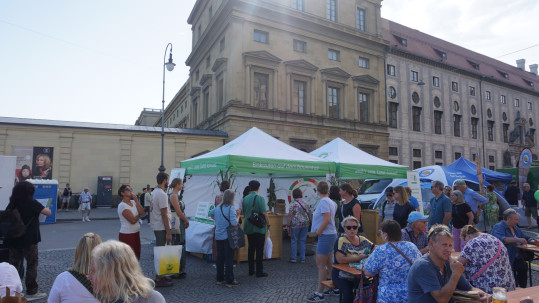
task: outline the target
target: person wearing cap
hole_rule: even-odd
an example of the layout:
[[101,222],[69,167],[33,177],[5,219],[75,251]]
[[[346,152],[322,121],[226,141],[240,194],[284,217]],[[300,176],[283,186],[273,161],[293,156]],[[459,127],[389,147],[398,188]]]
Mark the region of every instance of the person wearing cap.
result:
[[393,200],[394,192],[394,188],[390,186],[385,189],[386,200],[382,205],[379,212],[379,227],[383,221],[389,220],[393,220],[393,214],[395,207],[396,204],[394,198]]
[[454,181],[455,188],[462,192],[465,200],[472,210],[475,219],[474,220],[476,224],[481,214],[481,210],[484,208],[488,201],[485,197],[471,189],[467,187],[465,180],[461,179]]
[[414,211],[409,214],[408,219],[408,226],[401,230],[402,234],[402,240],[405,241],[411,242],[417,246],[422,255],[429,251],[426,229],[428,216],[425,216],[418,211]]
[[[89,193],[89,189],[88,187],[84,187],[83,192],[80,194],[79,199],[80,209],[82,213],[82,222],[89,221],[87,222],[91,221],[89,217],[91,210],[92,195]],[[86,217],[85,214],[85,210],[87,210],[88,211]]]
[[452,208],[452,204],[449,198],[443,194],[444,184],[440,181],[433,181],[431,185],[431,192],[435,195],[430,201],[430,207],[429,228],[437,224],[448,225],[451,218]]

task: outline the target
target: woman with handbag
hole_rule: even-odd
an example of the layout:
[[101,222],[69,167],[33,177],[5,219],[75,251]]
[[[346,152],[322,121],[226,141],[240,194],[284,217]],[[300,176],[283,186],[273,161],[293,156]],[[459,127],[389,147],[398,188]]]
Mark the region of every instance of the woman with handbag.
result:
[[99,235],[92,233],[86,233],[78,242],[75,252],[73,267],[62,273],[57,276],[51,289],[47,303],[79,303],[95,303],[100,302],[94,297],[91,282],[86,278],[90,271],[92,250],[98,245],[101,244],[102,241]]
[[[347,216],[342,220],[341,225],[345,231],[345,235],[341,237],[336,241],[334,249],[334,264],[352,263],[356,263],[367,258],[369,254],[368,253],[373,245],[366,237],[356,235],[360,225],[360,223],[355,216]],[[332,270],[332,282],[338,287],[341,294],[342,294],[342,303],[352,303],[354,299],[353,292],[356,277],[334,268]]]
[[298,244],[299,242],[299,258],[300,263],[305,263],[306,260],[305,255],[306,240],[311,219],[312,214],[308,205],[302,201],[303,194],[300,188],[295,188],[292,193],[294,200],[290,206],[288,218],[288,226],[291,236],[291,254],[289,262],[293,263],[297,262]]
[[182,245],[182,249],[180,261],[180,274],[171,276],[173,278],[178,279],[182,279],[186,277],[185,266],[186,268],[186,244],[185,229],[189,227],[189,222],[187,218],[184,213],[185,209],[185,205],[183,201],[179,201],[179,191],[183,189],[183,181],[179,178],[174,178],[171,183],[170,186],[173,192],[170,196],[170,204],[174,210],[173,219],[171,223],[172,245]]
[[139,261],[140,259],[141,248],[140,233],[140,228],[139,219],[146,214],[136,195],[130,186],[123,184],[118,190],[118,195],[122,197],[122,200],[118,206],[117,210],[121,225],[119,236],[119,241],[128,244],[133,250]]
[[406,241],[402,241],[402,236],[401,227],[399,223],[393,220],[386,220],[380,226],[382,238],[385,243],[376,248],[367,260],[364,266],[364,274],[369,277],[379,275],[379,282],[376,302],[399,303],[404,303],[408,302],[408,273],[414,261],[420,258],[421,254],[415,244]]
[[466,242],[458,260],[464,265],[466,278],[471,285],[488,293],[492,293],[493,287],[502,287],[509,291],[515,290],[516,286],[507,250],[505,246],[502,242],[492,235],[480,232],[477,228],[472,225],[465,225],[461,230],[460,238]]
[[217,244],[217,284],[220,285],[224,284],[228,287],[232,287],[241,285],[238,281],[234,279],[233,266],[234,251],[230,245],[228,237],[227,228],[230,226],[237,226],[237,214],[234,205],[233,205],[235,194],[232,190],[228,189],[223,194],[223,198],[220,205],[210,211],[210,216],[215,220],[215,237]]
[[[230,182],[227,180],[223,180],[219,185],[220,192],[219,194],[215,196],[214,203],[214,207],[216,207],[221,204],[223,197],[224,191],[231,188],[230,187]],[[212,260],[216,261],[217,259],[217,247],[215,238],[215,234],[214,236],[212,246]]]

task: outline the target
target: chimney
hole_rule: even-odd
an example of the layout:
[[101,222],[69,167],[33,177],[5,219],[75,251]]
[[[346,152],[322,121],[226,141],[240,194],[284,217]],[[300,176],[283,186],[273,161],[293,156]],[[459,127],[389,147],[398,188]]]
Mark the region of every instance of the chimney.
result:
[[529,65],[530,71],[532,73],[536,75],[538,75],[538,64],[531,64],[533,65]]
[[520,59],[516,60],[517,67],[522,70],[525,71],[525,59]]

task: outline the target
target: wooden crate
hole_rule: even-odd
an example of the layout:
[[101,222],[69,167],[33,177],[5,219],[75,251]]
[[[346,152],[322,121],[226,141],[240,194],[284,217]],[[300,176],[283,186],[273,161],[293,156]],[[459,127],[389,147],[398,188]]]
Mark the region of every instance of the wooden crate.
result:
[[362,211],[361,215],[363,230],[367,236],[370,241],[378,245],[383,243],[382,239],[377,234],[379,217],[378,214],[379,210],[373,210],[367,209]]

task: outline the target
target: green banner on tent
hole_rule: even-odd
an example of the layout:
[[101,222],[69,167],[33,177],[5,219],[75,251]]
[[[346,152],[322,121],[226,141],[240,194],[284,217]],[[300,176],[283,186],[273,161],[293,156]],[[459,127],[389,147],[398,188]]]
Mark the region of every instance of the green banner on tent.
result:
[[326,174],[335,172],[335,164],[331,162],[321,162],[275,159],[251,157],[229,155],[212,158],[207,158],[196,160],[185,161],[181,162],[180,167],[186,168],[186,174],[203,174],[218,173],[219,170],[226,171],[229,167],[231,173],[247,173],[264,174],[287,175],[320,176],[326,176]]
[[407,167],[391,167],[387,166],[371,165],[351,164],[339,163],[339,169],[340,177],[343,178],[373,179],[390,178],[406,178],[408,169]]

